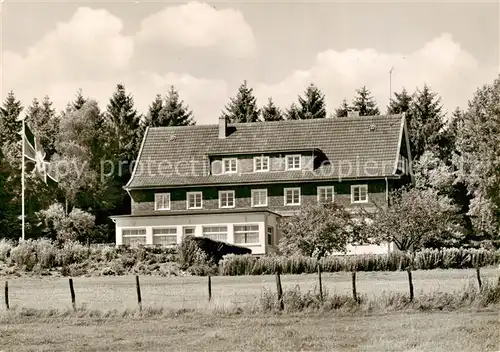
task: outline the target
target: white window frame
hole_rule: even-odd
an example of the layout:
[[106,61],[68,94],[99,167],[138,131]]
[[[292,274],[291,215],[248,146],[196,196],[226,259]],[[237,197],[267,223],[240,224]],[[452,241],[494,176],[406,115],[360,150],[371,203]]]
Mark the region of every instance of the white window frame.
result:
[[[153,245],[157,245],[154,239],[157,237],[175,237],[175,243],[171,243],[166,245],[171,246],[178,244],[177,227],[173,226],[167,226],[165,227],[156,227],[152,228],[153,244]],[[175,233],[161,234],[155,234],[155,230],[164,230],[166,229],[171,230],[175,230]]]
[[[155,210],[158,211],[170,210],[171,206],[171,197],[170,193],[155,193]],[[163,205],[162,207],[158,207],[158,205],[160,202],[160,198],[161,198]],[[165,204],[165,199],[166,197],[168,201],[168,205],[166,207]]]
[[[246,223],[244,224],[234,224],[233,227],[234,243],[238,245],[259,245],[260,243],[260,225],[256,223]],[[253,235],[257,234],[257,242],[236,242],[236,239],[237,235],[245,234],[245,235],[249,233],[252,233]],[[257,226],[257,230],[246,231],[240,230],[241,231],[236,230],[237,226],[238,228],[240,226]],[[245,238],[246,240],[246,235]]]
[[[122,236],[122,244],[127,245],[134,246],[136,245],[125,244],[124,241],[125,238],[144,238],[144,243],[141,243],[141,245],[147,245],[147,229],[144,227],[139,227],[135,228],[122,228],[121,232]],[[135,231],[133,230],[142,231],[140,230],[144,231],[144,234],[135,234],[127,235],[123,233],[126,231]]]
[[[289,154],[291,155],[286,155],[285,166],[285,170],[301,170],[302,168],[302,155],[300,154]],[[298,167],[289,167],[289,159],[296,158],[298,157],[299,158],[299,162]]]
[[[335,198],[335,193],[334,186],[318,186],[317,189],[317,202],[319,203],[323,203],[321,200],[321,191],[326,190],[331,190],[332,194],[332,198],[331,202],[333,203]],[[329,202],[324,202],[327,203]]]
[[[219,208],[235,208],[236,203],[235,192],[234,190],[222,190],[218,192],[219,198]],[[222,205],[222,195],[223,193],[232,194],[233,202],[233,204],[231,205]]]
[[[299,187],[293,187],[289,188],[284,188],[284,205],[287,206],[300,206],[301,204],[301,188]],[[287,203],[287,192],[289,191],[298,191],[299,199],[298,203]]]
[[[238,159],[236,158],[223,158],[222,161],[222,173],[224,174],[237,173],[238,171]],[[231,162],[235,161],[234,162],[235,164],[235,170],[226,170],[226,161]]]
[[[191,236],[195,237],[196,235],[196,226],[183,226],[182,229],[182,236],[183,238],[187,236]],[[186,234],[186,229],[193,230],[193,233],[191,234]]]
[[[206,234],[210,235],[211,234],[217,235],[221,235],[225,234],[226,238],[224,241],[217,239],[217,241],[224,242],[226,242],[227,244],[228,238],[229,229],[227,224],[222,225],[218,225],[214,224],[215,225],[208,225],[202,226],[202,236],[207,238],[211,238]],[[210,232],[206,233],[204,230],[208,228],[224,228],[226,229],[225,232]]]
[[[269,156],[265,156],[264,155],[260,156],[255,156],[253,159],[253,171],[256,172],[269,172],[270,168],[270,160]],[[266,168],[257,169],[257,163],[260,159],[261,167],[264,165],[264,161],[265,159],[266,167]]]
[[[186,195],[186,207],[188,210],[193,209],[203,209],[203,192],[198,191],[196,192],[187,192]],[[201,198],[200,205],[199,207],[195,206],[194,207],[190,207],[190,203],[189,201],[190,195],[194,195],[195,197],[199,195]],[[195,205],[196,203],[196,198],[195,200]]]
[[[266,233],[266,242],[268,246],[274,246],[275,244],[275,228],[272,226],[267,226]],[[268,240],[270,239],[269,237],[271,234],[271,241]]]
[[[366,184],[359,184],[355,185],[351,185],[350,190],[351,188],[351,203],[357,204],[362,203],[368,203],[369,199],[368,189],[368,185]],[[366,190],[366,198],[365,200],[361,200],[355,201],[354,196],[354,190],[357,188],[362,188]]]
[[[264,207],[268,206],[268,190],[266,189],[252,189],[251,192],[251,206],[254,207]],[[254,193],[258,193],[259,192],[265,192],[265,204],[255,204],[254,197]]]

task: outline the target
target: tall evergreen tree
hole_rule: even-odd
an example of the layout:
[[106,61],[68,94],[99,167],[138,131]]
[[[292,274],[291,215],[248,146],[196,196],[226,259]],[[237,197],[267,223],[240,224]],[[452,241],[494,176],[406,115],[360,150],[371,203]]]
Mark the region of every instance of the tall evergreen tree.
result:
[[74,109],[77,110],[81,109],[83,105],[87,102],[87,99],[83,96],[82,89],[79,89],[77,92],[75,100],[71,104]]
[[348,104],[347,99],[343,99],[342,103],[341,104],[335,111],[335,116],[338,117],[346,117],[348,116],[348,112],[350,108]]
[[274,103],[271,97],[270,98],[269,96],[267,105],[262,108],[262,117],[264,121],[279,121],[284,119],[280,108],[274,104]]
[[159,96],[158,95],[150,107],[148,116],[150,120],[150,124],[152,127],[165,126],[181,126],[194,125],[193,113],[185,103],[179,97],[178,93],[173,86],[171,86],[165,97],[164,101],[158,100]]
[[292,103],[290,107],[285,111],[285,115],[287,120],[297,120],[301,118],[300,108],[295,104],[297,103]]
[[422,90],[419,89],[415,92],[411,106],[408,122],[410,131],[409,132],[412,155],[415,161],[427,150],[431,151],[438,155],[440,154],[439,149],[439,143],[444,125],[444,119],[440,97],[435,93],[425,84]]
[[15,143],[20,140],[21,136],[20,135],[22,122],[19,119],[21,113],[23,109],[20,101],[16,99],[14,94],[11,90],[7,96],[2,107],[0,107],[0,147],[7,143]]
[[160,121],[160,114],[163,107],[163,99],[161,95],[157,94],[148,109],[148,112],[145,117],[145,121],[144,125],[147,126],[152,126],[157,125],[157,121]]
[[408,113],[411,107],[413,99],[411,95],[407,92],[405,88],[399,93],[394,92],[394,98],[392,98],[389,105],[387,109],[388,114],[393,114]]
[[352,105],[355,110],[359,112],[359,116],[372,116],[379,115],[380,113],[375,100],[372,96],[370,91],[364,86],[359,89],[355,90],[357,95],[352,101]]
[[123,84],[118,84],[107,106],[105,117],[110,129],[110,139],[111,149],[116,157],[123,161],[127,160],[129,161],[136,157],[140,144],[140,115],[134,107],[134,101],[132,96],[126,93],[126,90]]
[[27,111],[26,121],[29,123],[30,127],[46,153],[46,158],[50,160],[50,159],[56,150],[56,141],[59,130],[59,118],[56,114],[53,104],[49,97],[45,96],[41,103],[35,98]]
[[256,99],[253,94],[253,88],[248,88],[246,79],[240,86],[236,95],[234,98],[230,98],[230,102],[225,106],[225,111],[223,111],[222,116],[226,118],[226,120],[232,123],[255,122],[259,120],[260,110],[258,109]]
[[306,89],[304,93],[304,97],[300,96],[298,97],[299,107],[299,119],[305,119],[326,118],[326,111],[325,96],[317,86],[311,83]]

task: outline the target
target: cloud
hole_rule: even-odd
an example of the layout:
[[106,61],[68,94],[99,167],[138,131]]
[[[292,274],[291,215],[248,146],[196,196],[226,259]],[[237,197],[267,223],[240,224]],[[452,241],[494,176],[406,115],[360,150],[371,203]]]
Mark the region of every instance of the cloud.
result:
[[410,53],[383,53],[370,48],[366,49],[349,49],[341,52],[330,49],[317,54],[313,65],[309,69],[295,71],[280,82],[269,84],[258,84],[255,88],[258,99],[264,102],[267,96],[272,96],[278,104],[286,108],[297,99],[297,95],[302,93],[307,85],[312,82],[319,86],[326,95],[328,110],[333,111],[345,97],[350,101],[359,87],[366,85],[377,100],[382,113],[385,109],[389,98],[389,70],[394,67],[392,78],[392,92],[399,91],[404,87],[411,92],[427,83],[433,90],[441,95],[444,106],[450,111],[457,105],[465,107],[477,87],[489,81],[496,74],[495,67],[485,68],[479,66],[477,60],[457,43],[450,34],[444,33],[425,44],[422,48]]
[[205,3],[191,2],[183,5],[166,7],[161,11],[151,15],[142,21],[137,38],[139,42],[143,42],[191,48],[216,48],[224,53],[236,58],[243,58],[252,57],[256,52],[256,44],[254,35],[251,28],[239,11],[231,9],[217,9]]
[[34,45],[27,49],[26,53],[22,54],[7,51],[3,53],[2,65],[3,69],[2,81],[4,86],[15,89],[20,85],[43,83],[58,83],[85,79],[89,77],[105,77],[117,71],[127,68],[129,61],[133,54],[134,48],[133,38],[122,35],[123,25],[122,21],[105,10],[96,10],[81,6],[68,21],[56,24],[56,28],[46,34]]

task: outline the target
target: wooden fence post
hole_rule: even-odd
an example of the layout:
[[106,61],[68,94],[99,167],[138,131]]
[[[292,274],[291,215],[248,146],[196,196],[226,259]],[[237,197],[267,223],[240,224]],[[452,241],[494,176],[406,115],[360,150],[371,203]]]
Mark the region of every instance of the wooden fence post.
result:
[[5,284],[5,302],[6,308],[8,311],[10,307],[9,306],[8,286],[8,282],[6,279]]
[[356,302],[358,302],[358,299],[356,287],[356,273],[354,270],[352,273],[352,289],[353,297]]
[[413,301],[414,295],[414,290],[413,286],[412,277],[411,267],[409,266],[407,269],[409,284],[410,298],[410,302]]
[[280,310],[284,310],[283,294],[280,276],[279,270],[277,270],[275,276],[276,276],[276,280],[277,290],[278,299]]
[[319,263],[318,264],[318,272],[319,284],[319,288],[320,300],[323,301],[323,295],[322,284],[321,267]]
[[136,287],[137,295],[139,310],[141,313],[142,309],[142,302],[141,293],[139,277],[140,276],[136,275]]
[[212,276],[208,275],[208,300],[210,303],[212,296],[212,292],[211,277]]
[[482,286],[481,276],[480,273],[480,269],[479,265],[477,266],[476,267],[476,273],[479,289],[481,292]]
[[69,278],[69,282],[71,298],[73,310],[76,311],[76,301],[74,288],[73,283],[73,279],[71,278]]

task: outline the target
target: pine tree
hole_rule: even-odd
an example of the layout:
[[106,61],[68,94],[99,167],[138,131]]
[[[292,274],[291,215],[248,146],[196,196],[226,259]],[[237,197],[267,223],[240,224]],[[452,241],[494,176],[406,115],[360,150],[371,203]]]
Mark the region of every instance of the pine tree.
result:
[[422,89],[415,92],[411,106],[409,122],[409,130],[411,148],[413,159],[416,160],[427,150],[431,151],[439,155],[439,142],[444,124],[441,101],[440,97],[435,93],[426,85]]
[[299,107],[294,103],[292,103],[290,107],[286,110],[285,115],[287,120],[296,120],[300,119],[301,116]]
[[127,94],[123,84],[118,84],[115,91],[110,99],[105,115],[105,117],[110,129],[110,143],[115,156],[122,160],[131,160],[136,157],[140,144],[140,116],[134,106],[134,101],[132,96]]
[[268,100],[268,104],[262,108],[262,117],[264,121],[278,121],[283,120],[283,115],[279,107],[275,105],[271,97],[269,97]]
[[157,94],[148,109],[148,113],[146,114],[144,126],[156,126],[160,125],[158,123],[160,118],[160,114],[163,107],[163,99],[161,95]]
[[253,94],[253,89],[247,86],[247,81],[245,80],[240,86],[235,98],[230,98],[230,102],[225,107],[225,111],[223,111],[222,116],[225,117],[228,122],[234,123],[255,122],[259,120],[260,110],[258,109],[256,99]]
[[404,87],[403,90],[399,93],[395,92],[394,94],[394,98],[392,99],[391,100],[389,105],[387,109],[389,115],[390,114],[395,114],[408,113],[411,107],[412,101],[413,99],[411,95],[410,96]]
[[173,86],[171,86],[165,97],[163,104],[158,99],[158,95],[150,108],[149,115],[151,118],[150,122],[152,127],[165,126],[181,126],[194,125],[195,123],[193,119],[193,113],[182,99],[181,101],[178,93]]
[[56,114],[53,104],[49,97],[45,96],[41,103],[35,98],[32,103],[32,104],[27,110],[26,120],[35,136],[40,143],[46,154],[46,158],[49,160],[56,151],[56,142],[59,130],[59,118]]
[[300,105],[299,110],[299,119],[305,119],[326,118],[325,100],[325,96],[318,87],[311,83],[306,89],[303,97],[299,96],[298,101]]
[[356,90],[357,96],[353,100],[352,105],[355,110],[359,112],[359,116],[373,116],[381,114],[376,103],[369,90],[364,86]]
[[23,109],[20,101],[16,99],[14,94],[11,90],[7,96],[2,107],[0,107],[0,148],[7,143],[11,144],[15,143],[21,139],[20,133],[22,126],[22,122],[18,119]]
[[348,112],[350,108],[347,102],[347,99],[343,99],[343,100],[340,106],[335,111],[335,116],[338,117],[346,117],[348,116]]
[[74,101],[71,105],[73,108],[73,109],[77,110],[81,109],[83,105],[87,102],[87,99],[83,96],[82,92],[82,88],[77,91],[77,93],[76,97]]

